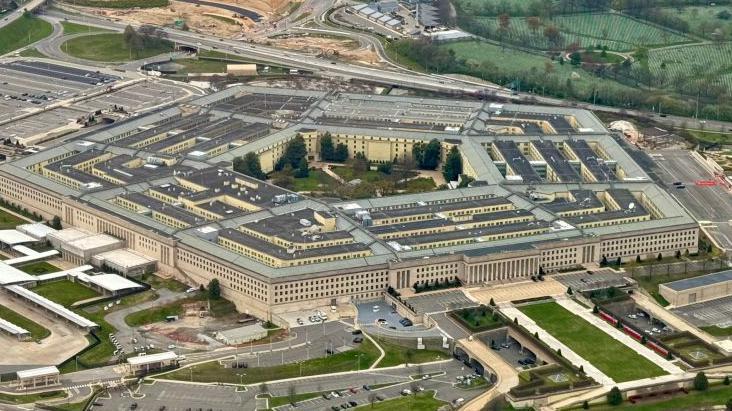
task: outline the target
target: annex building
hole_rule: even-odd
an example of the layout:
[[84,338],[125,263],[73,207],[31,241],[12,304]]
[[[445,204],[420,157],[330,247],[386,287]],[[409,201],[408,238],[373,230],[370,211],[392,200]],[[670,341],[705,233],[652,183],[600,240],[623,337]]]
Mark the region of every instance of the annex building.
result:
[[[65,239],[63,257],[86,262],[93,250],[104,255],[122,247],[158,262],[158,269],[194,284],[206,284],[213,278],[219,278],[224,296],[234,302],[240,311],[276,321],[275,313],[380,296],[389,286],[399,289],[422,283],[459,279],[465,286],[522,280],[541,271],[549,273],[603,260],[647,258],[697,251],[699,225],[663,190],[654,184],[633,157],[636,153],[620,146],[592,113],[583,110],[464,101],[234,86],[218,93],[99,129],[58,145],[0,166],[0,197],[48,217],[58,215],[66,226],[97,235],[101,241]],[[437,138],[445,152],[456,146],[462,156],[464,173],[476,181],[466,187],[413,195],[403,195],[326,203],[232,171],[232,160],[251,152],[259,156],[263,171],[270,172],[290,141],[298,135],[305,139],[308,159],[319,160],[319,139],[326,134],[348,147],[350,157],[362,152],[372,162],[410,160],[414,144]]]

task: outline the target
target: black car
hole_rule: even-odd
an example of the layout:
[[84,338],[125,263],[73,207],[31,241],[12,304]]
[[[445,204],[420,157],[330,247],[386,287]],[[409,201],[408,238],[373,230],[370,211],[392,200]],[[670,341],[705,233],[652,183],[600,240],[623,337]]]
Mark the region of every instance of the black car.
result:
[[358,329],[351,331],[352,336],[353,335],[361,335],[363,333],[362,330]]
[[347,402],[349,403],[351,407],[356,407],[358,405],[356,401],[350,400],[352,401]]
[[356,337],[353,339],[353,343],[362,343],[363,341],[363,337]]
[[371,388],[368,384],[364,384],[362,387],[364,390],[369,391],[371,390]]

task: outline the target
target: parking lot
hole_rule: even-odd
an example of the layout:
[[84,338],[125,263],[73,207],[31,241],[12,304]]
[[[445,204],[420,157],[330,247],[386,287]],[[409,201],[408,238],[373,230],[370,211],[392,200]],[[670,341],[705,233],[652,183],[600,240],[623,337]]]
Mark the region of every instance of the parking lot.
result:
[[411,305],[417,314],[441,312],[476,306],[479,305],[467,297],[461,290],[449,290],[448,291],[425,294],[419,294],[404,299],[407,304]]
[[[481,334],[479,338],[486,346],[490,347],[503,359],[514,367],[518,367],[527,369],[532,367],[531,361],[536,361],[536,355],[531,351],[524,348],[512,338],[508,336],[508,332],[506,328],[489,331]],[[529,359],[528,365],[525,361]]]
[[382,300],[382,301],[363,303],[357,304],[358,316],[358,323],[366,325],[377,325],[378,320],[384,320],[379,325],[384,328],[403,331],[416,330],[425,328],[419,325],[405,326],[401,322],[403,319],[388,303]]
[[672,309],[671,311],[692,324],[699,327],[710,326],[715,326],[723,328],[732,327],[732,296],[721,298],[689,305]]
[[[685,150],[663,150],[652,153],[657,167],[657,174],[666,186],[671,195],[677,199],[692,215],[697,221],[704,222],[705,230],[724,248],[728,250],[732,249],[732,226],[728,223],[732,218],[732,195],[727,189],[720,185],[700,185],[696,182],[714,182],[714,176],[708,171]],[[681,183],[681,185],[674,185],[674,183]]]
[[657,337],[672,333],[674,329],[658,319],[654,318],[645,310],[637,306],[633,300],[611,304],[607,307],[616,315],[622,317],[623,321],[631,324],[643,331],[646,335]]
[[599,269],[601,270],[588,271],[584,270],[579,272],[555,275],[554,278],[566,286],[571,287],[573,291],[582,292],[608,288],[609,287],[619,287],[627,285],[627,282],[621,274],[609,269]]
[[21,120],[9,122],[0,126],[0,135],[14,139],[23,139],[48,133],[56,129],[60,135],[62,130],[74,131],[77,127],[76,120],[81,117],[93,113],[98,110],[107,110],[117,106],[125,109],[115,114],[111,118],[122,118],[131,113],[178,100],[191,94],[188,89],[169,82],[158,80],[148,80],[117,90],[48,110],[43,111],[44,107],[64,101],[81,98],[85,95],[103,90],[124,80],[121,75],[114,75],[54,64],[33,62],[14,61],[9,63],[0,64],[0,122],[9,120],[23,114],[37,113]]

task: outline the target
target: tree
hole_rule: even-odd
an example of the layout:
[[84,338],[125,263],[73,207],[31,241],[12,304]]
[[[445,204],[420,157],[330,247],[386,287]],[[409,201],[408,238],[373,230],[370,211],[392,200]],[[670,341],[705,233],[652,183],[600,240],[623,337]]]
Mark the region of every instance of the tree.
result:
[[701,372],[697,373],[693,381],[693,388],[698,391],[705,391],[709,388],[709,383],[707,378],[704,372]]
[[375,403],[377,400],[377,396],[375,393],[371,392],[368,396],[368,400],[371,407],[372,408],[373,408]]
[[572,65],[577,66],[579,66],[582,62],[581,54],[579,52],[575,51],[576,52],[571,53],[569,57],[570,57],[570,61]]
[[514,322],[515,325],[518,325],[518,319],[519,318],[515,317],[513,322]]
[[309,169],[307,161],[304,157],[302,158],[301,158],[297,168],[294,170],[294,174],[293,174],[295,178],[307,178],[309,175]]
[[422,142],[414,144],[412,151],[413,158],[417,166],[422,169],[435,170],[439,163],[441,152],[441,145],[439,141],[433,138],[429,143],[426,144]]
[[568,287],[566,293],[569,295],[573,295],[573,291],[571,287]]
[[275,166],[275,170],[279,171],[283,169],[285,165],[289,165],[294,169],[298,168],[301,164],[301,160],[306,158],[307,154],[307,150],[304,139],[299,133],[288,144],[282,157],[280,158]]
[[259,385],[259,389],[260,393],[268,393],[269,391],[268,385],[264,382],[260,384]]
[[590,408],[589,404],[587,400],[585,400],[584,402],[583,400],[582,408],[584,409],[588,409]]
[[291,404],[294,404],[296,401],[296,393],[297,393],[295,384],[290,384],[288,387],[288,398]]
[[595,314],[599,314],[599,309],[597,305],[594,305],[593,308],[592,312]]
[[641,258],[640,255],[637,255],[636,258],[636,263],[640,263],[641,262]]
[[732,398],[731,398],[727,400],[725,407],[726,411],[732,411]]
[[623,401],[622,393],[621,392],[618,387],[614,387],[608,392],[607,396],[607,400],[608,404],[615,406],[620,405]]
[[219,280],[215,278],[211,280],[210,281],[207,288],[208,290],[208,295],[210,299],[218,300],[221,296],[221,290]]
[[730,385],[730,378],[729,376],[725,376],[724,380],[723,381],[723,385]]
[[253,152],[249,152],[243,157],[238,157],[234,159],[233,164],[233,170],[257,179],[264,180],[268,176],[262,171],[259,156]]
[[457,147],[458,146],[453,146],[448,153],[446,157],[442,172],[444,177],[446,181],[456,181],[463,170],[462,158]]
[[600,264],[600,266],[606,266],[608,265],[608,261],[606,256],[604,255],[603,254]]
[[136,53],[144,48],[144,41],[142,37],[131,25],[127,25],[123,33],[123,39],[125,44],[127,48]]
[[661,253],[660,252],[657,256],[657,261],[661,261],[663,257]]
[[682,258],[681,257],[681,251],[679,250],[677,250],[675,254],[675,258],[678,259]]
[[320,138],[320,154],[321,160],[326,161],[332,161],[334,157],[335,150],[331,134],[327,132]]
[[342,162],[346,161],[348,158],[349,154],[347,145],[343,143],[338,143],[335,149],[335,151],[333,157],[333,161]]
[[489,305],[495,307],[496,305],[496,304],[493,298],[491,298],[489,302]]
[[584,374],[584,370],[583,365],[580,365],[579,370],[578,368],[579,373]]
[[380,172],[388,175],[392,173],[393,167],[393,162],[389,161],[386,162],[378,164],[377,169]]
[[61,220],[59,216],[55,215],[52,219],[50,223],[50,227],[57,230],[63,229],[62,228]]
[[504,33],[508,31],[510,24],[510,16],[506,13],[502,13],[504,14],[499,15],[499,26],[500,30]]

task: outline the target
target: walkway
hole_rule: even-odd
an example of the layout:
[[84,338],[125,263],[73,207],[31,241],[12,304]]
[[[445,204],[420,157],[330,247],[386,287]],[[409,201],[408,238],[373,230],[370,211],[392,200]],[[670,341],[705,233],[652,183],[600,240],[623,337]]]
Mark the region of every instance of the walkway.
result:
[[525,327],[531,334],[538,333],[539,339],[547,343],[554,350],[561,350],[563,356],[576,366],[582,366],[587,375],[603,385],[615,385],[615,380],[606,375],[589,362],[580,356],[563,343],[537,325],[534,321],[510,303],[499,304],[499,310],[509,318],[518,318],[519,324]]
[[684,371],[656,353],[649,348],[639,343],[634,339],[622,331],[616,328],[600,318],[592,314],[591,310],[580,305],[566,296],[556,298],[557,303],[569,311],[600,329],[614,339],[620,342],[635,352],[657,365],[670,374],[683,374]]
[[466,404],[460,410],[469,411],[479,411],[484,409],[486,405],[496,398],[506,393],[519,383],[518,372],[490,349],[478,339],[462,339],[457,342],[472,358],[475,358],[488,367],[496,374],[497,380],[495,385],[487,391]]

